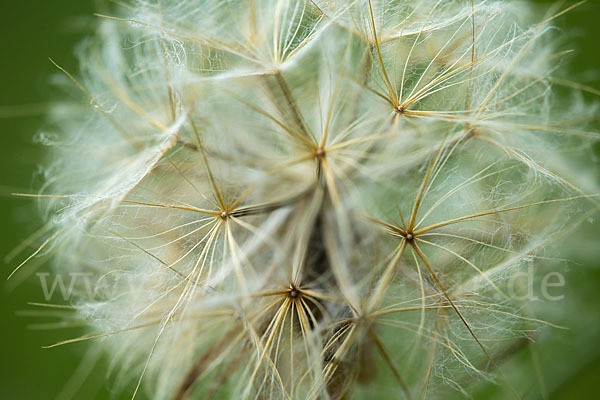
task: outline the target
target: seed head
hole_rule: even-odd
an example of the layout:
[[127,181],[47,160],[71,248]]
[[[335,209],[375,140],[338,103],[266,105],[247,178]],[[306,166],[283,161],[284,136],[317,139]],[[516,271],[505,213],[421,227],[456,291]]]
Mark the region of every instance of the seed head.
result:
[[557,64],[548,19],[533,19],[526,4],[499,1],[311,0],[138,0],[103,19],[96,37],[81,54],[81,73],[67,73],[67,83],[79,94],[89,111],[67,117],[57,109],[53,115],[60,139],[49,152],[49,178],[42,199],[55,229],[40,251],[50,242],[58,270],[91,273],[97,286],[112,288],[89,295],[81,288],[77,310],[89,324],[123,375],[135,381],[134,398],[148,392],[153,399],[215,398],[308,399],[383,398],[401,392],[405,398],[444,398],[450,389],[473,394],[477,380],[488,374],[514,397],[529,390],[503,374],[496,364],[522,340],[517,332],[532,332],[541,322],[525,312],[525,302],[507,292],[511,279],[522,275],[523,259],[539,261],[538,252],[566,228],[565,221],[593,207],[585,193],[597,191],[597,183],[572,168],[571,156],[583,160],[594,136],[581,125],[593,115],[593,108],[581,102],[571,108],[549,85]]

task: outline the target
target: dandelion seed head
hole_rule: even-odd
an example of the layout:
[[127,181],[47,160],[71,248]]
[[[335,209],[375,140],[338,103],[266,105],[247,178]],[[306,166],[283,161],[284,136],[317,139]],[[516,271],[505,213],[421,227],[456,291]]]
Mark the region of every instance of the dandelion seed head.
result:
[[577,168],[589,144],[599,136],[586,125],[596,108],[575,95],[573,102],[555,93],[556,58],[551,19],[541,18],[525,4],[498,1],[260,0],[136,1],[129,7],[117,4],[113,14],[102,15],[97,34],[80,47],[81,70],[76,73],[59,69],[60,81],[87,111],[66,116],[64,104],[57,106],[40,141],[49,147],[49,165],[40,200],[56,235],[41,252],[52,253],[59,270],[90,272],[94,291],[76,287],[80,316],[100,331],[121,382],[133,381],[137,388],[132,395],[164,399],[204,398],[331,399],[397,396],[418,397],[431,388],[433,398],[449,388],[468,395],[471,377],[495,378],[508,394],[517,390],[494,366],[498,355],[546,322],[526,315],[516,280],[531,261],[536,267],[549,261],[552,241],[569,235],[570,223],[590,209],[598,183]]

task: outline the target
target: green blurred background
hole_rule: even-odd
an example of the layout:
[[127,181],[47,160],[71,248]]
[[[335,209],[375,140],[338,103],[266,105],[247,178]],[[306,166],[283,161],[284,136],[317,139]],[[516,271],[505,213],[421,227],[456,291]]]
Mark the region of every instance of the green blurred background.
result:
[[[74,47],[84,37],[92,33],[97,19],[92,15],[97,6],[93,0],[1,0],[0,5],[2,20],[0,27],[1,54],[0,72],[0,257],[6,255],[40,226],[34,202],[9,195],[14,192],[30,192],[40,180],[43,146],[35,143],[34,136],[44,125],[43,115],[48,103],[61,96],[50,83],[50,77],[56,73],[56,68],[47,60],[50,56],[69,71],[78,71]],[[86,344],[76,344],[50,349],[40,347],[82,334],[79,328],[59,329],[41,329],[32,325],[59,320],[46,310],[43,316],[35,313],[28,302],[45,302],[37,275],[25,273],[7,283],[6,278],[10,272],[24,257],[25,253],[4,265],[0,280],[0,305],[2,320],[0,332],[0,399],[55,399],[61,393],[66,396],[65,386],[85,355]],[[553,334],[550,339],[541,342],[539,350],[543,373],[552,399],[599,399],[597,386],[600,375],[600,231],[598,222],[587,222],[582,228],[590,242],[582,244],[586,250],[573,252],[569,271],[566,275],[567,304],[572,318],[566,322],[573,329]],[[557,21],[565,39],[559,49],[573,48],[576,52],[568,56],[570,79],[600,89],[600,1],[592,0]],[[106,379],[106,365],[98,365],[73,398],[78,399],[120,398],[111,394]],[[590,167],[599,170],[600,146],[596,145],[597,160],[590,160]],[[484,400],[490,393],[490,388],[483,388],[476,397]],[[42,264],[39,271],[49,270],[50,266]],[[523,398],[535,399],[536,395],[531,394]]]

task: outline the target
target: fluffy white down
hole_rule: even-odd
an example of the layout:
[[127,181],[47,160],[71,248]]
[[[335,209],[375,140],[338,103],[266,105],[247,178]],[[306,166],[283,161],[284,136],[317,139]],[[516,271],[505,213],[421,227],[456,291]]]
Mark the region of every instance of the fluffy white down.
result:
[[560,248],[549,244],[596,203],[597,184],[578,167],[587,156],[586,144],[599,135],[586,131],[585,122],[595,107],[555,91],[552,78],[557,65],[551,25],[558,8],[544,17],[521,2],[402,0],[137,0],[131,7],[117,6],[102,17],[97,34],[81,47],[81,71],[63,79],[77,101],[89,102],[88,112],[72,115],[56,112],[43,203],[56,232],[51,244],[58,271],[92,272],[93,292],[79,287],[77,302],[82,318],[93,322],[96,339],[109,353],[123,391],[155,399],[211,398],[293,399],[406,398],[445,398],[447,387],[468,393],[474,382],[494,375],[508,394],[521,390],[495,368],[482,368],[520,338],[544,325],[512,291],[511,279],[530,265],[548,269],[560,255]]

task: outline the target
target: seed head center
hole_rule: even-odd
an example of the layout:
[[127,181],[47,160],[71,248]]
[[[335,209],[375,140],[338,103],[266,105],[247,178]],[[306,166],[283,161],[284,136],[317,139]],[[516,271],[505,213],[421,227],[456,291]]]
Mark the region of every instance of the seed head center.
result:
[[300,296],[300,292],[294,285],[290,285],[288,293],[288,296],[291,298],[296,298]]

